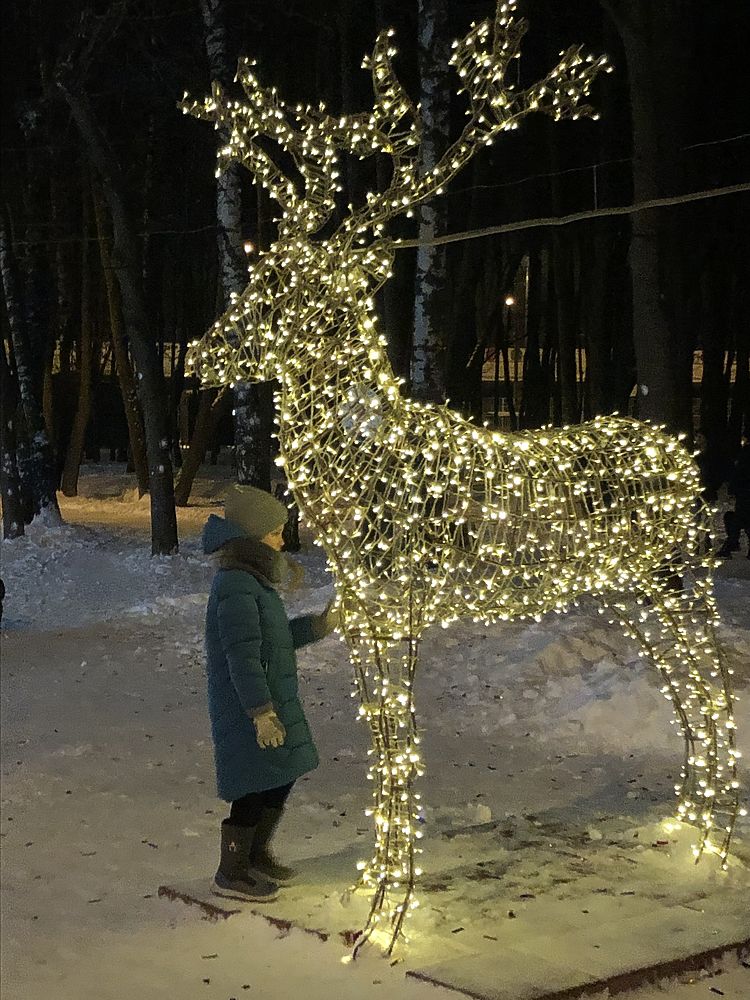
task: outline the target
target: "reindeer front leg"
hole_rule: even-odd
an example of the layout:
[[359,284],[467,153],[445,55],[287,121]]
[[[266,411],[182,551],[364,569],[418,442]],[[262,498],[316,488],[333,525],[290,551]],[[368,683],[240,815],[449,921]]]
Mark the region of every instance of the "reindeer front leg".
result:
[[385,946],[386,954],[390,954],[402,933],[405,917],[417,904],[414,895],[416,877],[421,873],[415,862],[419,850],[415,842],[422,834],[416,829],[419,796],[413,789],[415,779],[422,774],[413,695],[413,683],[418,654],[418,640],[413,637],[396,641],[393,636],[370,634],[349,639],[360,703],[360,715],[369,725],[372,744],[368,777],[374,784],[372,805],[366,812],[375,818],[375,851],[369,862],[359,862],[361,873],[359,885],[372,893],[370,913],[355,952],[377,931]]

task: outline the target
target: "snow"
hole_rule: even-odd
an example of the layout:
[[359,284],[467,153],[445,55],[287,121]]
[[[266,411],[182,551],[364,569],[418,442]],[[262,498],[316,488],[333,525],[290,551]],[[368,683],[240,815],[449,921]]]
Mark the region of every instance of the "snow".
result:
[[[149,505],[118,465],[84,467],[79,498],[60,500],[64,524],[38,519],[23,538],[2,543],[2,574],[7,588],[2,633],[2,875],[4,995],[14,999],[207,998],[363,997],[426,998],[455,995],[409,978],[370,949],[352,964],[337,941],[323,943],[295,928],[282,935],[262,919],[247,915],[209,924],[193,908],[155,898],[158,885],[209,877],[216,863],[217,827],[226,810],[215,797],[202,664],[203,613],[213,568],[200,551],[198,535],[208,513],[217,510],[230,473],[222,467],[204,468],[193,505],[179,511],[180,554],[150,558]],[[486,933],[520,955],[546,920],[559,927],[561,915],[572,934],[592,916],[579,906],[583,882],[553,899],[549,889],[585,859],[587,877],[610,887],[597,927],[621,911],[631,922],[653,913],[660,885],[710,895],[721,879],[710,859],[696,868],[687,862],[687,838],[663,832],[682,749],[656,674],[586,602],[566,616],[487,627],[465,623],[427,634],[415,697],[424,734],[423,827],[424,906],[413,920],[414,946],[424,967],[454,956],[459,966],[470,936]],[[334,635],[300,653],[301,691],[319,747],[322,766],[297,784],[280,840],[284,855],[309,874],[284,904],[356,928],[362,900],[342,904],[337,894],[314,893],[316,870],[344,889],[370,848],[365,728],[356,721],[345,648]],[[724,642],[742,695],[750,682],[750,561],[736,557],[721,568],[717,585]],[[748,996],[750,972],[734,958],[710,970],[629,994],[642,1000]],[[307,573],[303,587],[285,596],[291,613],[323,609],[332,592],[320,551],[310,546],[299,557]],[[728,899],[735,899],[746,878],[748,820],[737,838],[738,856],[724,884]],[[750,699],[738,701],[739,747],[750,757]],[[436,885],[458,857],[475,874]],[[484,973],[475,957],[471,974]]]

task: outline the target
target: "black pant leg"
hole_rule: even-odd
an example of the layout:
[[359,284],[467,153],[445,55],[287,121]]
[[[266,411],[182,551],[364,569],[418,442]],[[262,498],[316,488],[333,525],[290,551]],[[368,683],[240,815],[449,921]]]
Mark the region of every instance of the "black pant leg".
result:
[[294,781],[289,784],[268,790],[262,794],[263,798],[263,805],[268,808],[273,809],[283,809],[287,799],[294,785]]
[[231,803],[229,822],[237,826],[250,827],[256,826],[260,819],[264,805],[264,792],[260,793],[250,793]]

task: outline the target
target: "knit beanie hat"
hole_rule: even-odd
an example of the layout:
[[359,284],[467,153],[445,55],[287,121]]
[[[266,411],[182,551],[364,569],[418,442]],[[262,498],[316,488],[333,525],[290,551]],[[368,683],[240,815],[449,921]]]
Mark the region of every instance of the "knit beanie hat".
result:
[[250,538],[261,539],[270,532],[285,524],[288,518],[288,511],[286,506],[266,491],[249,486],[237,484],[232,484],[227,491],[224,508],[226,518],[242,528]]

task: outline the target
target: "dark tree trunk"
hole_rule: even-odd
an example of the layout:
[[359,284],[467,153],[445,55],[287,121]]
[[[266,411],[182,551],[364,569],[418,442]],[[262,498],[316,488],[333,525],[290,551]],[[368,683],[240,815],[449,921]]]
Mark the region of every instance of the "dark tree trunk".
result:
[[112,217],[113,239],[112,262],[120,289],[123,320],[136,363],[139,394],[143,409],[146,447],[149,466],[152,554],[170,554],[178,549],[178,541],[169,435],[169,425],[166,388],[153,334],[150,330],[143,286],[140,250],[130,215],[125,207],[124,186],[118,167],[97,125],[86,96],[67,87],[60,79],[58,83],[64,95],[83,140],[91,163],[99,177],[104,195]]
[[[742,287],[742,275],[735,275],[733,306],[731,318],[732,338],[735,348],[736,374],[732,391],[727,426],[727,443],[729,448],[733,453],[739,447],[742,436],[750,437],[750,296],[746,288]],[[727,385],[729,382],[729,371],[726,375]]]
[[112,264],[109,245],[110,241],[105,220],[105,208],[98,186],[94,183],[92,190],[95,217],[108,306],[110,334],[114,360],[114,365],[122,398],[128,431],[130,453],[138,485],[139,498],[149,492],[148,460],[146,450],[143,420],[136,387],[135,379],[127,349],[125,332],[123,326],[120,291]]
[[[350,0],[338,0],[336,15],[338,31],[339,73],[340,82],[341,114],[348,115],[355,111],[353,89],[353,61],[352,26],[353,6]],[[357,184],[357,162],[353,156],[347,156],[343,162],[346,184],[346,200],[350,203],[355,203],[358,197]]]
[[184,457],[182,466],[175,487],[175,501],[178,506],[187,506],[194,479],[203,461],[207,450],[215,434],[219,421],[228,411],[234,398],[232,390],[227,386],[220,390],[210,389],[202,391],[200,395],[198,412],[189,448]]
[[586,418],[610,413],[613,408],[611,382],[611,329],[605,318],[604,305],[611,235],[600,221],[585,245],[582,272],[582,331],[585,339],[587,364],[586,377]]
[[546,297],[546,275],[548,254],[545,248],[534,248],[529,255],[529,269],[528,274],[526,340],[523,368],[523,388],[519,422],[521,429],[536,428],[548,420],[548,404],[541,361],[541,349]]
[[288,508],[288,520],[284,526],[283,533],[284,550],[290,552],[298,552],[301,548],[299,529],[300,512],[293,498],[288,493],[284,483],[277,483],[274,490],[274,495]]
[[518,418],[515,403],[513,382],[511,376],[511,372],[510,359],[506,335],[506,340],[500,349],[502,357],[506,397],[510,423],[510,427],[513,431],[518,429]]
[[[550,331],[554,330],[556,358],[555,396],[557,411],[557,421],[567,424],[575,423],[581,418],[578,402],[576,357],[577,343],[575,288],[573,259],[577,249],[575,243],[577,234],[554,227],[551,233],[551,278],[550,301],[555,304],[550,315]],[[558,216],[564,213],[560,179],[557,175],[561,168],[560,143],[559,129],[548,119],[544,126],[551,175],[549,180],[552,214]]]
[[729,439],[730,443],[736,446],[742,435],[750,437],[750,349],[746,343],[736,351],[736,374],[730,409],[728,424]]
[[64,496],[72,497],[77,495],[78,480],[81,461],[83,456],[87,430],[91,413],[93,362],[92,339],[92,310],[90,244],[90,199],[84,190],[82,221],[80,325],[78,361],[78,395],[76,411],[66,453],[61,482],[61,490]]
[[[77,278],[73,255],[75,245],[68,242],[68,235],[75,230],[75,208],[78,203],[78,194],[70,185],[66,185],[58,172],[53,170],[50,177],[50,203],[53,235],[55,239],[54,254],[54,336],[50,338],[46,359],[44,377],[44,409],[45,423],[56,455],[58,475],[61,475],[65,454],[64,442],[60,436],[61,429],[57,424],[54,405],[53,376],[56,351],[58,372],[68,374],[71,369],[70,361],[74,338]],[[73,166],[71,162],[69,168],[72,174]]]
[[18,392],[11,373],[6,353],[4,340],[0,340],[0,497],[2,501],[3,539],[17,538],[24,534],[27,503],[23,497],[22,486],[17,463],[16,419],[18,404]]
[[728,290],[725,286],[720,269],[706,262],[706,272],[701,283],[702,301],[702,326],[701,330],[702,368],[700,414],[700,428],[707,440],[709,449],[714,452],[725,445],[727,423],[728,386],[725,378],[725,356],[729,345],[727,336],[730,332],[731,312],[726,294]]
[[53,370],[55,341],[51,341],[51,350],[48,350],[44,363],[42,386],[42,412],[44,424],[56,464],[56,471],[59,466],[59,460],[57,434],[54,405],[53,382]]
[[[627,413],[628,398],[633,385],[631,287],[626,258],[629,240],[629,225],[616,218],[605,218],[593,221],[582,230],[580,248],[580,303],[581,331],[586,350],[585,399],[585,419],[614,412]],[[614,92],[608,89],[602,95],[607,104],[602,107],[602,120],[597,127],[599,142],[598,158],[605,162],[621,157],[622,123]],[[594,167],[594,208],[620,202],[623,198],[622,186],[610,168]],[[612,52],[618,44],[617,28],[604,17],[603,50]]]
[[28,468],[34,503],[34,514],[48,513],[57,521],[61,520],[56,493],[56,477],[54,455],[46,431],[43,418],[41,400],[37,395],[32,350],[18,294],[15,264],[11,251],[10,234],[7,218],[4,209],[0,211],[0,270],[2,277],[8,321],[12,341],[16,375],[28,446]]
[[[482,370],[487,346],[493,342],[493,333],[499,323],[498,296],[502,270],[498,243],[493,240],[473,240],[451,249],[447,256],[449,283],[452,290],[451,309],[447,319],[454,332],[447,345],[446,394],[452,404],[466,414],[481,420],[482,410]],[[470,187],[472,188],[466,222],[467,229],[477,228],[480,224],[479,191],[485,178],[485,166],[481,159],[475,158],[472,162]]]
[[577,388],[576,335],[574,315],[574,287],[571,260],[573,250],[570,237],[564,237],[557,229],[553,234],[553,282],[556,311],[557,345],[557,377],[560,405],[560,416],[563,424],[574,424],[580,419]]
[[524,358],[523,381],[523,398],[521,408],[520,425],[522,429],[538,427],[549,422],[551,417],[553,381],[552,377],[554,357],[551,347],[550,324],[553,306],[550,294],[552,287],[550,247],[542,246],[533,250],[529,257],[529,270],[527,298],[527,347]]
[[188,291],[187,268],[183,257],[179,262],[179,271],[183,275],[181,285],[175,280],[171,283],[174,290],[173,306],[174,312],[174,329],[171,350],[170,403],[172,426],[173,459],[176,468],[181,469],[183,464],[179,422],[180,401],[185,387],[185,373],[187,338],[187,332],[185,320],[186,306],[186,299]]
[[[691,25],[691,4],[680,0],[661,0],[657,5],[650,0],[602,0],[604,7],[609,10],[621,36],[626,53],[633,140],[633,198],[636,203],[673,193],[680,176],[678,156],[681,117],[684,112],[684,80],[689,61],[688,33]],[[669,252],[674,240],[670,219],[664,210],[647,210],[631,214],[631,236],[629,261],[632,284],[633,336],[638,376],[638,416],[676,430],[686,430],[684,400],[690,394],[689,384],[685,384],[685,367],[679,354],[679,334],[669,293],[670,269],[675,265]]]

